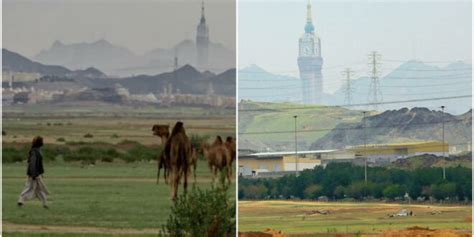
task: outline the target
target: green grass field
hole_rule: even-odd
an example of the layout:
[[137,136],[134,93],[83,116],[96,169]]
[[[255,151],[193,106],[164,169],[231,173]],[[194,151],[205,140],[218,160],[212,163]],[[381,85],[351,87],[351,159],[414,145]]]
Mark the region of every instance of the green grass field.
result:
[[[391,229],[401,229],[414,226],[427,227],[434,229],[452,229],[462,231],[471,231],[471,205],[459,206],[417,205],[389,204],[381,203],[345,203],[290,201],[239,201],[239,231],[261,231],[271,228],[278,230],[282,230],[285,234],[305,234],[328,233],[376,233],[380,231]],[[402,217],[390,217],[387,215],[397,213],[402,209],[412,210],[416,216]],[[312,214],[316,210],[323,211],[321,210],[329,211],[328,215],[318,214]],[[431,211],[441,211],[440,215],[431,215]]]
[[[155,232],[165,222],[169,214],[169,208],[171,204],[170,195],[170,188],[161,181],[160,185],[156,185],[156,164],[147,162],[130,164],[112,163],[100,163],[94,166],[88,166],[83,168],[77,164],[59,164],[55,163],[45,164],[46,173],[44,179],[51,193],[49,197],[50,209],[45,211],[38,200],[28,202],[21,208],[16,206],[16,201],[25,181],[25,164],[3,164],[3,214],[4,232],[9,232],[9,224],[24,225],[29,226],[33,225],[46,226],[66,226],[77,229],[95,227],[102,228],[121,228],[146,232]],[[212,178],[209,172],[205,161],[199,162],[196,186],[203,188],[210,187]],[[191,187],[194,180],[191,175],[190,179]],[[20,227],[12,226],[13,231]]]
[[[64,143],[57,140],[59,138],[64,138],[66,142],[97,142],[116,143],[126,140],[132,140],[147,145],[160,143],[158,137],[153,136],[151,129],[154,124],[169,124],[173,126],[177,120],[183,121],[188,134],[208,135],[213,138],[217,135],[226,136],[235,136],[235,117],[232,113],[222,114],[215,114],[203,109],[191,108],[187,110],[182,108],[173,112],[169,108],[159,109],[143,108],[139,110],[127,111],[131,108],[121,111],[117,108],[103,108],[102,112],[96,112],[93,108],[83,109],[73,107],[68,110],[66,108],[60,112],[55,108],[39,112],[37,107],[27,113],[17,108],[8,108],[4,112],[2,129],[6,134],[3,138],[3,142],[29,143],[34,135],[42,135],[45,139],[45,143]],[[94,137],[88,138],[83,137],[89,133]]]
[[[170,187],[161,180],[160,185],[156,184],[156,160],[127,163],[121,159],[116,159],[111,163],[102,163],[99,158],[95,165],[90,165],[79,162],[65,162],[59,157],[56,161],[46,162],[44,179],[51,193],[49,200],[50,210],[43,209],[38,199],[28,202],[21,208],[15,204],[26,180],[26,163],[2,163],[3,181],[2,216],[4,236],[87,236],[156,236],[170,214],[171,201],[170,196]],[[37,107],[5,108],[4,113],[2,130],[7,134],[3,136],[3,147],[27,147],[34,135],[42,135],[45,139],[45,148],[52,144],[59,146],[69,146],[72,150],[78,147],[67,143],[87,142],[86,146],[97,148],[103,147],[114,147],[121,151],[126,148],[119,144],[124,140],[138,142],[150,148],[160,145],[159,139],[152,134],[151,127],[156,123],[173,125],[178,120],[183,120],[188,136],[197,135],[211,139],[216,135],[227,136],[235,136],[235,116],[231,113],[194,108],[136,108],[110,108],[102,106],[53,108]],[[211,188],[212,177],[205,161],[199,161],[196,186],[200,188]],[[189,176],[189,188],[193,187],[194,178]],[[93,138],[84,138],[86,133],[92,134]],[[233,197],[235,193],[235,188],[231,188]]]

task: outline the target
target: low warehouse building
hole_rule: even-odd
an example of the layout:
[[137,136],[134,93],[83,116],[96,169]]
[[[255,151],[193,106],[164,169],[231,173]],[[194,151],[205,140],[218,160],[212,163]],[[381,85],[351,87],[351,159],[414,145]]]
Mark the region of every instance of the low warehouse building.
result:
[[316,150],[312,151],[297,151],[298,158],[297,160],[294,151],[284,152],[268,152],[247,154],[239,156],[239,175],[247,176],[249,175],[256,176],[268,172],[281,174],[295,172],[298,166],[298,171],[308,169],[312,169],[317,166],[323,165],[324,166],[332,161],[343,161],[348,162],[355,158],[355,154],[351,151],[323,150]]
[[386,144],[368,144],[367,146],[361,145],[348,148],[348,150],[353,151],[357,157],[367,157],[368,162],[376,164],[387,164],[399,159],[402,159],[420,155],[429,154],[438,156],[442,156],[444,152],[447,156],[449,152],[449,144],[437,141],[421,141],[419,142],[396,143]]

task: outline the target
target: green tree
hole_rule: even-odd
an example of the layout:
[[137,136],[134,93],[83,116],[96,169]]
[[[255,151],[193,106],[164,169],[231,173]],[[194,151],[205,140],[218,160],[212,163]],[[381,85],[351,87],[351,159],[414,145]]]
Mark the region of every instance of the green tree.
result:
[[368,185],[365,184],[364,181],[360,181],[358,182],[352,183],[347,189],[347,194],[351,197],[357,199],[363,199],[363,198],[368,196],[369,192]]
[[344,198],[345,192],[346,192],[346,188],[343,186],[340,185],[336,187],[334,191],[334,194],[335,198],[339,199]]
[[432,185],[431,190],[433,197],[438,200],[442,200],[447,198],[450,197],[455,197],[456,195],[456,184],[454,183],[440,183],[442,184]]
[[384,197],[391,199],[394,199],[398,197],[403,197],[403,196],[405,193],[405,191],[401,185],[396,184],[392,184],[388,186],[383,190],[383,193]]
[[313,184],[309,186],[304,190],[304,197],[308,199],[317,199],[322,193],[322,189],[321,185]]

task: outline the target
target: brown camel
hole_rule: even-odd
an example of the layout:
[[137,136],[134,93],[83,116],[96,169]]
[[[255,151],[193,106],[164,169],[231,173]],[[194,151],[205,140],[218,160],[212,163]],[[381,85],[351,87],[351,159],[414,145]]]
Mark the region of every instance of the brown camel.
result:
[[226,144],[227,150],[228,148],[231,154],[232,162],[233,163],[236,159],[236,143],[234,139],[232,137],[228,136],[226,139],[225,146]]
[[217,172],[223,170],[227,168],[226,176],[230,184],[232,172],[232,156],[230,151],[225,145],[222,141],[221,137],[218,135],[212,145],[205,143],[202,144],[202,150],[205,157],[208,162],[209,167],[211,171],[214,175],[213,180],[217,176]]
[[168,140],[167,140],[164,151],[164,156],[169,158],[170,169],[171,173],[172,190],[171,195],[173,200],[176,200],[178,188],[182,175],[184,179],[183,185],[185,194],[187,191],[187,182],[189,171],[190,160],[192,160],[193,149],[192,148],[191,143],[185,132],[182,122],[178,121],[175,125]]
[[198,156],[197,151],[193,146],[192,149],[191,154],[189,162],[189,167],[193,166],[194,183],[196,183],[197,179],[196,180],[197,175],[196,170],[197,170]]
[[159,182],[159,178],[161,169],[163,168],[164,170],[164,175],[165,183],[168,184],[169,168],[169,159],[165,156],[164,152],[164,148],[167,141],[170,135],[169,130],[169,125],[161,125],[157,124],[152,127],[153,135],[157,136],[161,138],[162,150],[161,154],[157,157],[157,164],[158,168],[157,173],[157,185]]
[[152,129],[153,133],[153,135],[157,136],[161,138],[161,144],[164,145],[166,144],[166,142],[170,135],[169,130],[169,125],[165,125],[155,124],[157,125],[153,125]]

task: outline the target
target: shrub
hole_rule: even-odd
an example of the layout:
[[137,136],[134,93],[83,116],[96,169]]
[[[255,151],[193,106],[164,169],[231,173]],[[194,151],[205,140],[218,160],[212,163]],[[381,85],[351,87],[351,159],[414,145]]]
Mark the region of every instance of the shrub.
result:
[[156,150],[154,150],[150,148],[140,144],[137,144],[127,152],[129,157],[128,156],[128,160],[125,161],[148,161],[153,160],[156,158],[157,154]]
[[66,141],[65,138],[61,137],[60,137],[55,140],[58,142],[65,142]]
[[111,137],[112,138],[117,139],[115,138],[119,138],[120,137],[116,134],[112,134]]
[[190,139],[192,146],[196,148],[200,149],[202,143],[208,141],[210,137],[209,135],[205,135],[201,136],[196,134],[191,134]]
[[84,138],[93,138],[93,135],[89,133],[88,133],[84,135]]
[[44,160],[50,161],[54,161],[59,156],[64,156],[62,157],[69,155],[71,152],[69,148],[65,146],[45,146],[42,150]]
[[109,163],[113,162],[114,158],[113,157],[105,156],[101,158],[102,163],[103,162],[107,162]]
[[25,152],[20,151],[14,148],[3,148],[2,153],[2,158],[3,162],[7,163],[22,162],[22,161],[27,159],[27,153]]
[[162,228],[159,236],[174,236],[178,237],[191,236],[235,236],[236,218],[236,210],[235,201],[231,199],[229,191],[229,186],[226,185],[224,173],[221,173],[220,184],[218,187],[212,186],[211,189],[203,190],[194,185],[187,195],[183,194],[178,196],[171,209],[171,213],[166,223]]
[[86,164],[90,163],[91,164],[95,164],[95,161],[101,157],[102,153],[101,149],[95,149],[91,147],[82,147],[77,150],[78,151],[68,153],[68,154],[64,156],[64,161],[68,162],[79,161]]

